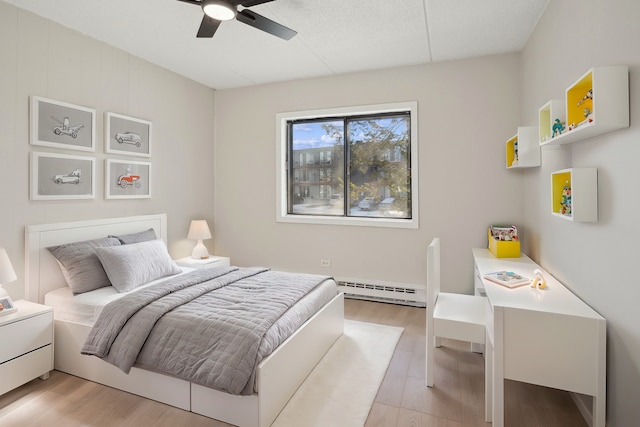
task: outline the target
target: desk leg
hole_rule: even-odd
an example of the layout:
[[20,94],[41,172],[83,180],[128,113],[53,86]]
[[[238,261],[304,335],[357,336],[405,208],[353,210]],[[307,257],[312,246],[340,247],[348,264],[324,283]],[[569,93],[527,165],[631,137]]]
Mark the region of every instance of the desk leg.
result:
[[504,311],[502,307],[495,306],[494,309],[494,335],[493,358],[493,379],[492,383],[493,393],[493,427],[504,427],[504,326]]
[[605,403],[606,398],[599,396],[593,396],[593,427],[605,427],[605,411],[606,401]]
[[598,335],[598,356],[597,379],[596,394],[593,398],[593,405],[592,409],[593,417],[593,421],[592,425],[595,427],[606,427],[606,321],[599,322]]
[[484,355],[485,359],[485,422],[492,422],[493,414],[493,389],[492,385],[493,379],[493,346],[490,339],[488,330],[485,335]]

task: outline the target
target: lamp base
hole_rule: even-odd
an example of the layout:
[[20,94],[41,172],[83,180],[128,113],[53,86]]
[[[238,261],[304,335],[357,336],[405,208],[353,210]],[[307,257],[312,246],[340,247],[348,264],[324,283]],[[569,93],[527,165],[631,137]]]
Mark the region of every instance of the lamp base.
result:
[[209,257],[208,249],[206,247],[202,242],[202,240],[198,240],[198,242],[194,248],[193,249],[192,254],[192,258],[197,259],[208,259]]

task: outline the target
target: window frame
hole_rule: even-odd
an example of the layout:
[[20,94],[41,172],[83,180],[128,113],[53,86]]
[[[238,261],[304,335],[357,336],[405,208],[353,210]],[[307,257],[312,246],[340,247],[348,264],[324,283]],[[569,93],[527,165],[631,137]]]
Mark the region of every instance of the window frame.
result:
[[[416,101],[381,104],[288,112],[276,114],[276,221],[285,223],[364,226],[419,229],[418,152],[418,113]],[[411,151],[410,162],[411,184],[411,219],[381,217],[360,217],[313,215],[297,215],[288,213],[287,157],[288,145],[287,122],[293,120],[321,118],[357,116],[370,114],[374,115],[395,112],[410,112],[410,143]]]

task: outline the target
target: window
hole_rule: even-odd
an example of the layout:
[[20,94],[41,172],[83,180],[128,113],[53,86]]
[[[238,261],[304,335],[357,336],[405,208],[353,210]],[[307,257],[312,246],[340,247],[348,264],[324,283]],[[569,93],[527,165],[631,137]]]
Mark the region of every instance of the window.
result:
[[417,104],[408,103],[277,114],[278,138],[278,205],[277,220],[281,222],[299,222],[383,226],[417,228]]

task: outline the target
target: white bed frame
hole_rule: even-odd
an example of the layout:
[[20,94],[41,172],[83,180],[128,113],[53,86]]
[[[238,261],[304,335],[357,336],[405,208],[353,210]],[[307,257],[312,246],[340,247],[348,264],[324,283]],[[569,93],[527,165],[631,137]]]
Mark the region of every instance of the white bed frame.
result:
[[[54,369],[64,372],[173,406],[242,427],[269,427],[293,394],[311,371],[343,332],[344,322],[344,295],[339,294],[303,325],[268,357],[259,364],[257,375],[258,393],[248,396],[238,396],[203,387],[178,378],[134,367],[129,374],[125,374],[117,368],[96,357],[81,355],[80,350],[91,328],[86,325],[55,319]],[[66,285],[56,261],[46,248],[51,246],[78,241],[104,237],[110,234],[123,234],[137,232],[153,228],[157,236],[166,242],[166,214],[150,215],[27,226],[25,232],[25,265],[26,299],[43,304],[45,293]]]

